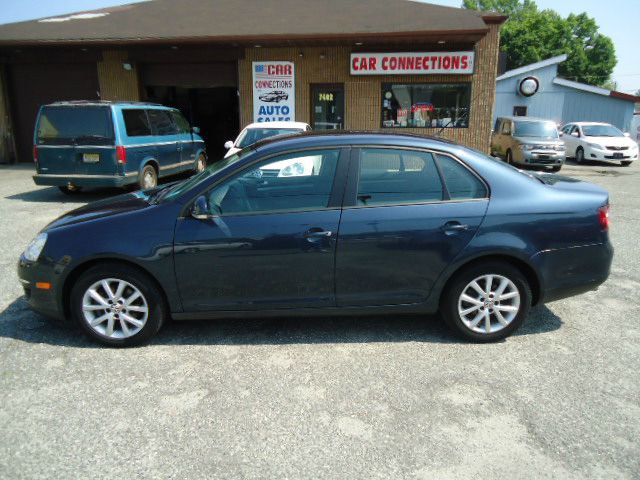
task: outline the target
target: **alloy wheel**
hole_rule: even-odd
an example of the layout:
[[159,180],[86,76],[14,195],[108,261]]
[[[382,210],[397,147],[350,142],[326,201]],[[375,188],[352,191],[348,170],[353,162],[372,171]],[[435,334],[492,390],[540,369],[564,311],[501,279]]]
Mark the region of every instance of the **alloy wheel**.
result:
[[513,281],[504,276],[496,274],[486,274],[476,278],[467,284],[458,299],[458,313],[465,326],[473,332],[484,334],[495,333],[507,327],[516,317],[520,309],[520,293]]
[[149,314],[149,307],[146,299],[140,290],[129,282],[115,278],[107,278],[95,282],[85,291],[82,301],[82,307],[83,319],[92,330],[100,335],[112,339],[122,339],[131,337],[139,333],[146,324]]
[[156,179],[154,174],[150,171],[146,171],[144,174],[143,179],[144,188],[146,189],[150,189],[155,187],[156,185]]

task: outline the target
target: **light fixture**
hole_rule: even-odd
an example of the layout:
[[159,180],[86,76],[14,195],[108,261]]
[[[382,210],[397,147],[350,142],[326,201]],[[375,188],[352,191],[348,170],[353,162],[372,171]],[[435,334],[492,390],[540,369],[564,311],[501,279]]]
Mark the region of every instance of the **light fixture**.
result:
[[362,46],[363,44],[363,42],[355,42],[355,45],[358,46]]
[[323,53],[322,52],[319,56],[320,59],[325,59],[325,56],[327,56]]
[[170,47],[172,48],[170,49],[174,50],[178,50],[178,46],[174,46],[176,45]]
[[260,48],[263,46],[259,44],[257,44],[253,46],[256,48]]
[[302,58],[303,56],[304,58],[304,54],[303,51],[299,51],[298,56]]
[[445,40],[439,40],[437,43],[442,45],[443,44],[447,43],[446,42]]
[[131,63],[126,62],[122,64],[124,70],[129,71],[133,70],[133,67]]

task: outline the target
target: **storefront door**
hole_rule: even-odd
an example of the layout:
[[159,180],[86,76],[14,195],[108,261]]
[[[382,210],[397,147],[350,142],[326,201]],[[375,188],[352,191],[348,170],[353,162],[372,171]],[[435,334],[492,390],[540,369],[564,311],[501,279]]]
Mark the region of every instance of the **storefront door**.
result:
[[311,125],[314,130],[344,129],[344,88],[343,84],[313,84],[311,87],[312,108],[311,117]]

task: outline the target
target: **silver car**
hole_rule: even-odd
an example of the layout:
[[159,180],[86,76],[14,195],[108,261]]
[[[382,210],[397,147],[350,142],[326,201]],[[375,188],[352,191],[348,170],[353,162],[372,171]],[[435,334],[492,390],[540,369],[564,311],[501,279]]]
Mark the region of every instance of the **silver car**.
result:
[[565,160],[565,148],[564,143],[559,137],[556,125],[553,121],[528,117],[498,117],[492,134],[491,155],[504,159],[508,164],[548,167],[553,171],[560,171]]

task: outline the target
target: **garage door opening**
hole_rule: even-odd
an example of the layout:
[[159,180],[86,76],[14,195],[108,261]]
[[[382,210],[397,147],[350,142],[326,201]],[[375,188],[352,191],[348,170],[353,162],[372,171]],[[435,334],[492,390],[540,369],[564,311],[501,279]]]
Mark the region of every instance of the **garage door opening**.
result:
[[147,101],[153,102],[177,108],[182,112],[192,125],[200,128],[200,133],[205,141],[210,161],[215,161],[222,158],[225,152],[224,145],[225,141],[234,139],[239,132],[239,105],[236,87],[191,88],[175,86],[146,86]]

